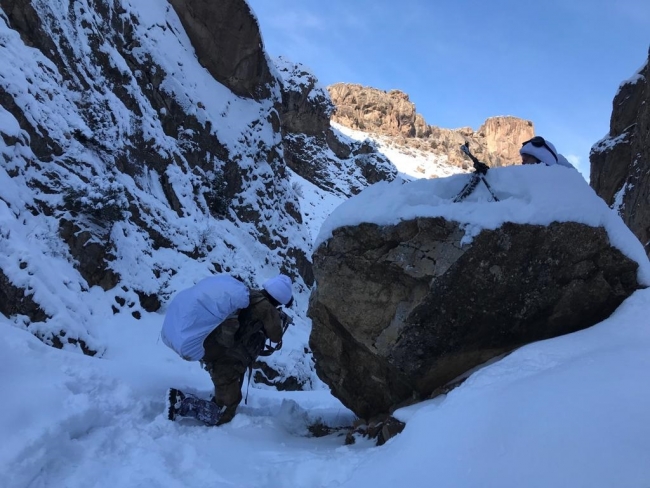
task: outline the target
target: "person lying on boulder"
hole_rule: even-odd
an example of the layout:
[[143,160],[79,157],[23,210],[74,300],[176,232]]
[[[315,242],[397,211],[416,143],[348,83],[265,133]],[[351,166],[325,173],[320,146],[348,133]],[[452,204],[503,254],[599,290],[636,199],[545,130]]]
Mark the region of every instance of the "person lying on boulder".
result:
[[520,150],[523,165],[544,163],[547,166],[559,165],[574,168],[572,164],[562,155],[558,153],[554,145],[549,141],[540,136],[536,136],[524,142]]

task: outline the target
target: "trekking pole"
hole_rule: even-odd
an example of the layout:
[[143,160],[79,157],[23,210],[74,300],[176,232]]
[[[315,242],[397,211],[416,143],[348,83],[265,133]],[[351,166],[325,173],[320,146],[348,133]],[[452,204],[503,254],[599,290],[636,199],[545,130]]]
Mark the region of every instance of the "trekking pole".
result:
[[468,142],[464,142],[466,143],[460,146],[461,151],[473,161],[474,171],[471,176],[470,180],[456,196],[453,200],[454,204],[460,202],[472,193],[480,181],[484,183],[494,201],[499,201],[491,187],[486,180],[484,175],[486,174],[489,168],[486,164],[478,160],[469,150]]

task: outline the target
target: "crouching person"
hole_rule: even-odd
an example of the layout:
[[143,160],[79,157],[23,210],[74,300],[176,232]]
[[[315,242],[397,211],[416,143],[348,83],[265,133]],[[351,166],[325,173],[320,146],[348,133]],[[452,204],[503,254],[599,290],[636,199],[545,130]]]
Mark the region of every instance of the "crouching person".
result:
[[[266,281],[260,290],[250,289],[243,283],[228,275],[219,275],[207,278],[190,288],[179,293],[170,303],[161,334],[164,342],[186,360],[199,360],[210,376],[214,385],[214,398],[209,401],[176,389],[170,389],[168,393],[168,419],[173,420],[179,417],[193,417],[209,425],[221,425],[231,421],[242,399],[242,387],[246,374],[260,355],[268,355],[281,347],[283,334],[288,324],[288,316],[279,310],[281,306],[290,306],[293,300],[291,279],[282,274]],[[267,341],[276,345],[268,345]]]

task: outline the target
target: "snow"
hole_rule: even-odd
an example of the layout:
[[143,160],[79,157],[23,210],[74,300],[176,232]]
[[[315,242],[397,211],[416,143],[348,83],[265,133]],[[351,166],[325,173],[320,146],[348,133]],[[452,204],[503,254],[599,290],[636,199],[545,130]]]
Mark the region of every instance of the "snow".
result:
[[317,186],[301,177],[291,170],[287,169],[290,172],[292,184],[299,194],[301,201],[300,207],[302,219],[306,224],[309,229],[312,242],[317,238],[319,232],[325,216],[330,215],[335,208],[345,201],[345,198],[332,194],[321,189]]
[[648,63],[646,62],[629,78],[620,83],[618,92],[619,90],[619,93],[621,89],[627,85],[633,85],[641,81],[645,81],[645,77],[643,73],[646,69]]
[[614,196],[614,200],[611,208],[615,211],[620,215],[622,215],[624,207],[624,200],[626,193],[632,186],[629,182],[625,182],[617,192]]
[[[38,198],[56,204],[62,195],[39,193],[26,182],[41,179],[26,133],[8,111],[0,106],[0,268],[10,281],[33,297],[49,318],[37,323],[24,316],[0,317],[0,389],[3,395],[0,422],[0,488],[153,487],[339,487],[376,488],[397,486],[502,487],[541,486],[650,487],[650,360],[650,290],[639,290],[607,320],[587,330],[527,346],[473,373],[466,382],[448,394],[394,413],[407,423],[405,431],[380,448],[364,438],[346,447],[342,430],[320,438],[308,436],[308,426],[318,423],[334,428],[350,426],[356,419],[315,376],[311,356],[305,354],[311,324],[306,314],[309,290],[300,282],[284,347],[270,358],[282,377],[292,376],[305,383],[306,392],[280,392],[266,385],[251,383],[248,401],[230,424],[209,429],[191,421],[168,422],[164,410],[166,389],[173,386],[208,398],[213,384],[197,363],[183,361],[159,339],[169,297],[215,272],[213,262],[255,284],[277,274],[283,260],[258,242],[253,224],[211,218],[192,197],[191,176],[172,165],[166,174],[183,204],[183,217],[169,208],[157,172],[151,169],[134,178],[120,174],[115,188],[127,190],[144,210],[140,218],[171,241],[172,248],[153,249],[149,236],[128,222],[116,222],[108,231],[117,256],[110,266],[123,277],[120,286],[108,291],[86,285],[59,234],[59,217],[31,211]],[[264,124],[250,125],[273,107],[235,96],[202,69],[176,15],[166,1],[121,1],[125,19],[134,15],[139,43],[135,55],[150,58],[166,71],[162,87],[202,123],[211,122],[220,139],[257,181],[240,196],[255,209],[257,191],[266,195],[269,187],[290,197],[274,199],[276,207],[263,209],[270,227],[281,229],[294,245],[308,250],[327,239],[336,227],[367,221],[390,224],[407,217],[441,215],[464,223],[468,242],[482,229],[497,227],[506,221],[536,223],[570,220],[605,226],[614,245],[640,263],[639,278],[650,284],[647,259],[615,213],[607,210],[578,174],[565,168],[520,167],[491,169],[486,178],[503,201],[490,203],[482,184],[466,202],[453,205],[448,202],[469,178],[463,174],[437,180],[418,180],[423,176],[448,176],[457,171],[414,151],[409,155],[378,140],[377,145],[397,166],[404,180],[373,186],[351,200],[323,191],[287,169],[286,180],[275,179],[267,162],[256,162],[253,147],[278,145],[277,136]],[[164,133],[159,118],[129,74],[128,65],[108,40],[101,48],[125,77],[124,85],[143,111],[139,120],[109,91],[100,91],[108,83],[87,58],[89,27],[101,22],[87,2],[32,1],[61,44],[70,46],[83,69],[70,70],[72,77],[87,76],[88,92],[73,91],[46,56],[24,45],[4,14],[0,14],[0,88],[13,97],[31,123],[46,130],[54,141],[67,141],[66,155],[80,161],[79,172],[100,187],[110,184],[104,161],[85,151],[69,135],[76,131],[95,138],[75,105],[83,97],[88,104],[105,107],[119,123],[105,125],[102,140],[117,142],[137,124],[161,155],[178,154],[177,141]],[[74,340],[60,350],[44,345],[34,334],[47,338],[58,331],[85,342],[98,355],[85,357]],[[153,314],[142,309],[136,290],[161,295],[164,307]],[[279,209],[292,198],[300,209],[303,225],[282,221]],[[47,166],[73,187],[81,186],[81,177],[66,170],[55,157]],[[183,252],[201,251],[202,259],[190,259]],[[339,128],[351,138],[368,137]],[[76,24],[70,18],[69,8],[74,9]]]
[[290,86],[306,89],[310,89],[313,84],[313,91],[324,95],[326,88],[318,81],[316,77],[309,68],[303,65],[289,60],[281,56],[280,56],[273,59],[273,63],[277,69],[277,71],[282,80]]
[[589,329],[524,347],[473,374],[465,383],[445,396],[397,411],[395,416],[408,424],[403,432],[380,448],[363,439],[347,447],[340,432],[318,438],[307,436],[307,426],[318,421],[334,427],[352,424],[353,415],[324,389],[304,392],[279,392],[251,385],[248,402],[229,425],[209,429],[191,421],[169,422],[164,413],[165,390],[172,385],[207,397],[211,387],[208,375],[195,363],[184,362],[158,340],[162,315],[148,313],[140,322],[123,315],[102,319],[109,353],[101,360],[47,347],[29,333],[0,321],[0,354],[3,366],[0,384],[4,397],[0,428],[0,486],[11,488],[34,487],[172,487],[208,485],[218,487],[341,487],[374,488],[400,486],[437,487],[514,487],[583,486],[593,488],[619,486],[643,488],[650,478],[650,391],[644,386],[650,373],[650,290],[637,291],[609,319]]
[[592,146],[592,152],[596,152],[603,153],[611,150],[615,147],[620,143],[626,142],[626,139],[630,137],[626,127],[626,130],[617,136],[613,137],[608,134]]
[[349,128],[333,122],[330,125],[346,136],[358,141],[371,140],[376,144],[377,150],[388,158],[396,167],[402,179],[410,180],[424,178],[435,178],[468,172],[460,168],[449,164],[447,155],[441,156],[414,148],[401,147],[391,142],[389,137],[369,134],[365,132]]

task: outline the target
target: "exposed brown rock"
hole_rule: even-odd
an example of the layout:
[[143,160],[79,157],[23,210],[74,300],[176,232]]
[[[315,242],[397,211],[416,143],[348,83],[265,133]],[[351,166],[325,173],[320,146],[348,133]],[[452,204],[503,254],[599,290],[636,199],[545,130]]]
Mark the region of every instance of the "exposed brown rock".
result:
[[594,145],[590,155],[591,168],[590,175],[590,184],[598,194],[611,206],[617,209],[624,221],[644,245],[647,253],[650,255],[650,58],[649,52],[649,60],[642,69],[629,80],[622,84],[614,99],[609,132],[608,136]]
[[299,64],[292,63],[280,57],[275,62],[280,75],[282,99],[280,113],[285,161],[288,167],[307,180],[325,190],[348,196],[358,193],[365,186],[384,180],[391,181],[396,177],[397,172],[392,163],[376,150],[370,142],[343,141],[330,125],[330,119],[334,106],[326,89],[320,86],[315,76]]
[[398,90],[385,91],[354,84],[339,83],[327,87],[336,108],[331,120],[346,127],[392,138],[396,144],[415,148],[441,155],[447,155],[450,164],[466,167],[470,164],[457,148],[468,140],[473,153],[490,166],[501,166],[518,164],[520,160],[519,150],[522,142],[534,136],[533,122],[510,116],[489,118],[476,132],[470,128],[448,129],[428,125],[422,116],[416,112],[415,106],[410,100],[408,95]]
[[488,118],[476,133],[476,137],[483,139],[483,142],[478,142],[478,145],[486,148],[488,154],[494,157],[494,166],[503,166],[521,163],[521,156],[519,152],[522,142],[526,141],[534,136],[534,131],[532,122],[509,116],[501,116]]
[[255,383],[268,385],[273,387],[280,391],[302,391],[305,385],[299,381],[297,377],[291,376],[285,377],[266,362],[262,360],[256,360],[253,365],[255,372],[253,376]]
[[313,257],[317,287],[311,295],[308,314],[312,319],[311,344],[319,377],[329,385],[333,394],[363,420],[391,412],[397,407],[423,399],[476,366],[528,343],[576,331],[593,325],[609,316],[621,302],[637,288],[636,263],[611,246],[605,230],[572,222],[554,223],[549,226],[506,224],[495,230],[483,230],[470,245],[460,246],[464,233],[459,224],[439,218],[420,218],[389,226],[366,224],[339,228],[328,241],[319,246]]
[[193,45],[199,60],[214,78],[240,96],[258,99],[269,97],[270,91],[267,85],[274,82],[264,53],[261,36],[257,22],[245,0],[222,0],[218,2],[207,0],[170,0],[180,19]]
[[381,415],[372,419],[366,423],[360,419],[346,434],[345,443],[347,445],[355,444],[357,437],[376,439],[376,445],[380,446],[384,444],[389,440],[402,432],[406,425],[404,422],[400,421],[389,415]]
[[77,260],[76,267],[89,286],[99,285],[105,290],[110,290],[118,284],[120,277],[108,267],[108,260],[112,257],[110,253],[110,243],[107,230],[103,240],[96,239],[97,231],[93,232],[81,228],[79,222],[76,223],[66,219],[61,219],[59,231],[62,238],[69,247],[71,255]]

